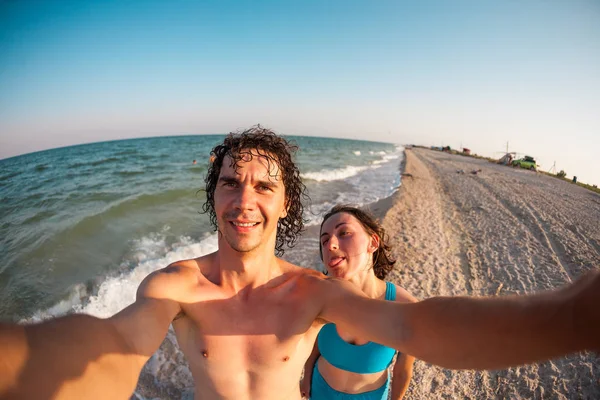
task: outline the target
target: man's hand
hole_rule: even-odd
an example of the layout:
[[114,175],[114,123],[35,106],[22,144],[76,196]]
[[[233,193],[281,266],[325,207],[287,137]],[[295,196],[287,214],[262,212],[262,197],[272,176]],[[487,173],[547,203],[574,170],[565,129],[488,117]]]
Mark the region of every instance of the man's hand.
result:
[[585,347],[600,353],[600,270],[596,270],[587,273],[566,290],[568,294],[572,299],[572,309],[573,317],[572,321],[573,327],[573,336],[580,337]]
[[369,340],[386,345],[430,363],[452,369],[498,369],[546,360],[585,350],[600,350],[600,271],[595,271],[587,274],[574,284],[559,289],[531,295],[475,298],[471,297],[435,297],[411,304],[401,304],[368,299],[343,282],[325,281],[322,288],[324,303],[321,317]]
[[0,398],[51,398],[60,399],[84,397],[88,399],[127,398],[133,393],[140,373],[145,363],[160,345],[165,336],[172,320],[180,310],[179,304],[170,298],[170,293],[178,290],[177,286],[186,282],[185,276],[177,278],[170,274],[157,272],[147,277],[139,288],[137,301],[109,319],[100,319],[87,315],[77,314],[59,318],[32,325],[0,325]]
[[84,392],[86,398],[125,398],[131,395],[135,387],[139,373],[146,359],[143,355],[137,354],[128,346],[109,320],[105,320],[86,315],[71,315],[32,325],[23,326],[7,325],[0,326],[0,352],[2,359],[0,366],[0,397],[9,399],[66,398],[79,398]]

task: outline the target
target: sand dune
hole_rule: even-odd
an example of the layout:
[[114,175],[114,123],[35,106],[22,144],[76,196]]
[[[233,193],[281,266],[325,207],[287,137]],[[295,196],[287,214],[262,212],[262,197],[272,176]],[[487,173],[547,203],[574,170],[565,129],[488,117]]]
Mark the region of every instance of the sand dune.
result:
[[[384,224],[390,234],[398,262],[390,277],[420,299],[436,295],[500,295],[531,292],[563,285],[588,270],[600,266],[600,195],[572,184],[533,172],[492,164],[487,161],[423,149],[406,150],[406,167],[401,190],[393,199],[392,207],[378,214],[385,215]],[[596,354],[586,353],[544,363],[491,372],[449,371],[418,361],[415,366],[415,374],[407,395],[408,399],[489,399],[600,399],[600,360]],[[482,169],[476,174],[470,173]]]

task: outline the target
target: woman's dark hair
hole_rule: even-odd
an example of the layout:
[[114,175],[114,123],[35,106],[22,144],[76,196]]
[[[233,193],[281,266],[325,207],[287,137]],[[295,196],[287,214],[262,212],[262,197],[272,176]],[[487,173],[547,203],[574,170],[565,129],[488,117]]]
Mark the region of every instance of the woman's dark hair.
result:
[[[393,268],[396,260],[391,257],[391,246],[387,245],[388,238],[383,227],[370,213],[356,207],[349,205],[337,205],[324,215],[320,230],[322,230],[323,224],[332,216],[339,213],[347,213],[353,216],[358,220],[369,235],[375,234],[378,238],[379,245],[373,254],[373,266],[374,272],[377,278],[384,279]],[[322,246],[320,242],[319,247],[321,260],[323,260]]]
[[[285,205],[287,209],[287,216],[278,220],[276,244],[276,255],[281,256],[284,252],[284,244],[292,248],[304,227],[303,213],[304,209],[303,200],[309,200],[305,186],[301,180],[299,170],[292,159],[292,155],[298,150],[298,146],[289,142],[269,129],[257,125],[240,132],[232,132],[226,136],[222,144],[217,145],[211,152],[211,160],[205,180],[206,186],[206,200],[202,207],[204,212],[209,214],[210,220],[215,230],[218,229],[214,195],[225,156],[229,156],[231,160],[231,166],[237,171],[240,167],[239,162],[251,160],[254,155],[258,155],[267,159],[267,170],[281,173],[285,191]],[[271,169],[272,163],[280,168]]]

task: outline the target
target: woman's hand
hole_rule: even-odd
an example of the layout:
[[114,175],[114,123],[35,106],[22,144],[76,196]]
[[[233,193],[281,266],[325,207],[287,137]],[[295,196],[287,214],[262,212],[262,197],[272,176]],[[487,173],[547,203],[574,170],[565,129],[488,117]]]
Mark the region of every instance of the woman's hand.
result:
[[312,370],[308,371],[305,371],[303,378],[300,382],[300,389],[301,395],[303,400],[307,400],[310,398],[311,390]]
[[300,391],[302,398],[308,400],[311,395],[311,386],[313,371],[315,367],[320,354],[318,347],[318,343],[315,342],[311,354],[307,360],[304,367],[304,373],[302,378],[300,382]]

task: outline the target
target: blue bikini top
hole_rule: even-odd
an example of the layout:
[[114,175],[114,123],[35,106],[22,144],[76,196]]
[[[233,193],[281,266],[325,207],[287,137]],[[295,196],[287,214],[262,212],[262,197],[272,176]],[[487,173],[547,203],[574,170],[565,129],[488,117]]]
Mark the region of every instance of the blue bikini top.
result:
[[[373,342],[369,342],[363,345],[357,345],[351,344],[343,340],[337,332],[336,325],[332,323],[328,323],[319,332],[317,341],[319,350],[322,356],[331,364],[337,368],[351,372],[365,374],[379,372],[384,370],[389,367],[396,352],[396,350]],[[386,291],[385,300],[390,301],[395,301],[396,297],[396,288],[394,284],[386,281]]]

